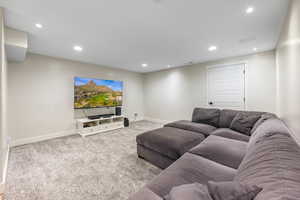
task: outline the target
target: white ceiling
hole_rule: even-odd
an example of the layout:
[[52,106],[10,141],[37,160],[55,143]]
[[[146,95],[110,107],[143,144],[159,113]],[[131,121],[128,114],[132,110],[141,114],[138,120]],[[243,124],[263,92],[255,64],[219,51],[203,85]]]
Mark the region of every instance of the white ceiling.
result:
[[[167,65],[180,66],[191,61],[200,62],[253,53],[253,48],[257,47],[259,52],[274,49],[278,40],[282,23],[288,6],[288,0],[90,0],[86,1],[70,0],[1,0],[0,5],[6,9],[6,26],[29,32],[29,51],[35,53],[119,68],[140,72],[156,71],[167,68]],[[245,15],[245,10],[249,4],[255,6],[255,12],[250,15]],[[82,52],[73,52],[73,45],[80,45],[84,48]],[[218,50],[212,53],[207,50],[210,45],[218,45]],[[45,28],[37,29],[34,23],[41,23]],[[141,63],[149,63],[148,68],[142,68]]]

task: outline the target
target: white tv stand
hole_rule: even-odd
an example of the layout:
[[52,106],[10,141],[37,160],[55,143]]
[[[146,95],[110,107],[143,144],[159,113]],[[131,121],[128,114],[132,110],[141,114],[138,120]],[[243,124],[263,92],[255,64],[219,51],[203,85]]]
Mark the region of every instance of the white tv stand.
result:
[[95,119],[91,120],[87,118],[79,119],[77,119],[77,133],[81,135],[83,137],[96,134],[99,133],[117,129],[124,128],[124,116],[114,116],[107,118],[103,118]]

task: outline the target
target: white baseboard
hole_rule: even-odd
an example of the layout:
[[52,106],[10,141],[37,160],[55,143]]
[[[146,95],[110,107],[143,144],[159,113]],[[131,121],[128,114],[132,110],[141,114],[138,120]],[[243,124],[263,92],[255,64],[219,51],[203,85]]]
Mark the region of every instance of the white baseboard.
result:
[[61,137],[68,136],[76,134],[76,130],[69,130],[67,131],[63,131],[50,134],[34,137],[21,139],[15,140],[14,139],[11,143],[11,147],[19,146],[27,144],[39,142],[52,139]]
[[135,119],[133,118],[128,118],[130,122],[136,122],[144,120],[144,118],[143,117],[139,117]]
[[8,165],[9,155],[9,145],[8,145],[6,150],[4,150],[5,157],[4,161],[3,172],[2,171],[3,175],[2,174],[3,179],[2,182],[0,184],[0,195],[4,193],[6,180],[7,174]]
[[148,117],[144,117],[144,120],[150,121],[158,123],[166,124],[171,122],[172,121],[166,120],[165,120],[154,118]]
[[[61,137],[68,136],[76,134],[76,130],[75,129],[73,130],[63,131],[45,135],[34,137],[21,139],[13,140],[11,142],[11,147],[19,146],[27,144],[39,142],[47,140]],[[158,123],[167,124],[165,123],[169,123],[172,121],[157,119],[149,117],[144,117],[142,118],[138,118],[135,120],[131,120],[131,122],[138,121],[146,120]]]
[[[73,130],[63,131],[45,135],[34,137],[21,139],[13,140],[11,142],[11,147],[19,146],[28,144],[33,143],[39,142],[56,138],[73,135],[76,134],[76,130],[75,129]],[[149,117],[140,117],[142,118],[138,118],[135,120],[129,120],[132,122],[136,121],[140,121],[145,120],[164,124],[169,123],[172,121],[158,119]]]
[[[34,137],[21,139],[13,140],[12,139],[11,146],[12,147],[19,146],[28,144],[33,143],[39,142],[47,140],[61,137],[68,136],[72,135],[77,134],[75,129],[73,130],[63,131],[50,134]],[[141,117],[134,120],[135,119],[130,119],[131,122],[140,121],[144,120],[145,119]]]

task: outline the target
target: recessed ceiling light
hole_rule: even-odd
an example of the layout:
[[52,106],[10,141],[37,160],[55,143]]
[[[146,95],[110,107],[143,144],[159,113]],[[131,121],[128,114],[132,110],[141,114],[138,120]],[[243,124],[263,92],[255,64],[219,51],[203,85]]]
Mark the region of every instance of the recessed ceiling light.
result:
[[144,68],[149,66],[147,65],[149,64],[144,63],[143,65],[142,63],[142,67],[144,67]]
[[253,47],[253,51],[257,51],[257,50],[256,46],[254,49]]
[[207,49],[210,51],[216,51],[217,50],[217,46],[211,46]]
[[36,27],[40,29],[43,28],[43,25],[39,23],[38,23],[34,25],[36,26]]
[[254,7],[250,6],[246,9],[246,13],[249,14],[253,13],[254,11]]
[[80,52],[84,49],[80,46],[77,46],[77,45],[73,47],[74,50]]

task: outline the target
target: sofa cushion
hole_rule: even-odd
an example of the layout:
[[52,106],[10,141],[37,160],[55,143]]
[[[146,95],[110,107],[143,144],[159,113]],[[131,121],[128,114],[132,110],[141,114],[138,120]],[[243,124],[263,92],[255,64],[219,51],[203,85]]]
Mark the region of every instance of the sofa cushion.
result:
[[177,160],[175,159],[169,158],[169,157],[163,154],[156,151],[150,149],[141,145],[137,144],[137,153],[139,157],[158,167],[162,169],[164,169],[168,167],[173,163]]
[[227,138],[232,139],[248,142],[250,138],[250,136],[245,135],[238,132],[230,129],[228,128],[220,128],[211,133],[211,135],[214,135]]
[[229,128],[232,122],[232,121],[236,115],[237,114],[241,112],[242,112],[248,115],[260,115],[264,114],[264,112],[248,111],[240,111],[236,110],[224,109],[225,110],[221,110],[220,112],[219,127],[222,128]]
[[162,197],[168,194],[173,187],[185,184],[189,184],[197,182],[199,183],[206,184],[209,180],[218,181],[232,181],[236,173],[235,169],[228,167],[194,154],[189,153],[185,153],[184,155],[169,167],[163,171],[146,186],[157,194]]
[[258,121],[261,116],[262,115],[250,115],[244,112],[241,112],[237,114],[232,121],[231,126],[230,124],[230,129],[240,132],[249,136],[251,135],[251,131],[256,122]]
[[253,134],[249,143],[248,150],[238,170],[238,174],[234,179],[245,184],[256,185],[263,188],[263,191],[259,193],[255,200],[276,199],[300,199],[300,148],[290,135],[289,131],[283,122],[279,119],[269,119],[262,124]]
[[245,142],[240,141],[226,138],[212,135],[207,138],[201,143],[189,151],[189,152],[203,157],[221,164],[237,169],[246,153],[247,147],[247,143]]
[[164,200],[159,196],[157,195],[149,189],[148,188],[144,188],[142,189],[138,192],[130,197],[128,200]]
[[207,124],[212,126],[217,127],[219,123],[220,111],[219,109],[215,109],[201,108],[195,108],[193,112],[192,118],[192,122],[201,123]]
[[210,194],[213,200],[252,200],[256,197],[258,193],[262,191],[262,188],[259,187],[254,185],[247,185],[232,181],[228,182],[219,182],[209,181],[207,187]]
[[178,128],[190,131],[201,133],[207,136],[215,130],[217,129],[213,126],[207,124],[197,123],[185,120],[181,120],[179,121],[174,122],[164,125],[166,127],[171,127]]
[[177,159],[186,152],[190,149],[198,144],[205,139],[204,135],[197,133],[181,129],[170,127],[164,127],[159,129],[158,129],[147,132],[137,136],[136,139],[138,144],[152,150],[162,154],[168,157],[173,159]]
[[164,199],[167,200],[213,200],[210,195],[206,185],[203,185],[199,183],[195,183],[191,184],[187,184],[178,186],[177,187],[173,187],[168,195],[166,195]]

